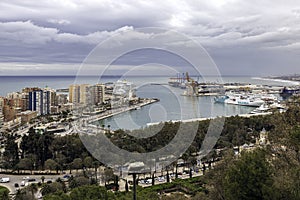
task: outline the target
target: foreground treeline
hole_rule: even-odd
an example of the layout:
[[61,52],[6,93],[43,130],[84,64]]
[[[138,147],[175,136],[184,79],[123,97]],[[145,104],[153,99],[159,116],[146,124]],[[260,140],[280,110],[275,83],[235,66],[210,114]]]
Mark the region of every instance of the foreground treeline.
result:
[[36,170],[40,171],[59,172],[62,170],[67,170],[88,168],[99,167],[99,162],[92,158],[82,143],[78,135],[69,135],[62,137],[56,137],[51,133],[47,133],[41,134],[35,133],[33,129],[30,129],[28,135],[18,139],[18,137],[13,135],[8,135],[5,146],[5,150],[2,156],[1,163],[1,168],[7,170],[21,173],[25,170],[30,171]]

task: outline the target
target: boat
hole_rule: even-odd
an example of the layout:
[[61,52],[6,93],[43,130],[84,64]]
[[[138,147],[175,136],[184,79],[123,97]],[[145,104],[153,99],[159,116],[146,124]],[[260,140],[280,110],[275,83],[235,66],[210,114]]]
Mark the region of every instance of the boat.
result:
[[264,102],[263,100],[259,98],[249,94],[228,93],[223,96],[215,97],[214,100],[215,102],[220,103],[230,104],[234,105],[247,106],[256,107],[260,107]]
[[216,94],[214,93],[224,94],[224,92],[225,90],[223,85],[215,84],[211,84],[201,83],[200,85],[199,83],[198,89],[199,87],[198,92],[200,94],[205,94],[212,93]]
[[266,104],[265,103],[263,104],[259,107],[250,112],[250,114],[254,114],[265,113],[269,111],[270,109],[270,107]]
[[284,87],[282,91],[280,92],[280,96],[284,97],[282,98],[287,98],[295,94],[299,94],[300,93],[300,89],[298,88],[292,88]]
[[250,112],[250,114],[266,113],[271,111],[274,110],[274,109],[280,111],[278,112],[282,112],[286,111],[286,107],[278,102],[277,101],[275,102],[271,102],[273,103],[266,102],[259,107]]

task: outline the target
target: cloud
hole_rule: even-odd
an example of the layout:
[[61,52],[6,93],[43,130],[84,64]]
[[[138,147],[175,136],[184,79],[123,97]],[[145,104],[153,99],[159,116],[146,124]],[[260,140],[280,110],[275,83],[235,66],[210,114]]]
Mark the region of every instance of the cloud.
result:
[[55,24],[63,25],[67,25],[71,23],[70,21],[62,19],[58,20],[59,19],[49,19],[48,22]]
[[37,45],[41,44],[45,44],[50,42],[67,43],[81,43],[92,44],[96,45],[112,35],[130,30],[132,30],[132,27],[125,26],[120,28],[113,31],[99,31],[92,33],[84,35],[75,34],[69,33],[61,33],[58,29],[54,28],[50,28],[44,27],[39,26],[30,21],[17,21],[15,22],[0,22],[0,40],[12,42]]
[[[279,0],[275,2],[270,0],[262,1],[257,0],[249,1],[225,0],[202,1],[196,0],[184,1],[180,0],[150,1],[118,0],[114,1],[104,0],[69,0],[61,1],[53,0],[41,1],[1,0],[0,5],[0,62],[39,62],[48,63],[65,62],[80,63],[97,44],[116,34],[121,34],[131,30],[131,35],[124,34],[124,38],[118,37],[119,41],[111,45],[106,46],[108,53],[114,53],[109,50],[119,45],[128,45],[142,39],[156,38],[158,42],[172,36],[157,34],[145,34],[138,31],[139,27],[161,27],[181,32],[201,44],[213,55],[215,60],[225,69],[224,65],[243,69],[244,62],[252,62],[253,66],[274,65],[279,66],[282,62],[273,63],[272,60],[266,60],[270,53],[275,53],[281,61],[290,60],[291,69],[299,64],[295,55],[300,51],[299,43],[300,39],[300,2],[291,0]],[[168,46],[188,47],[190,45],[188,41],[172,39]],[[234,63],[224,60],[236,57],[237,54],[242,59],[235,59]],[[250,54],[258,57],[254,64]],[[285,51],[289,51],[293,55],[287,55]]]

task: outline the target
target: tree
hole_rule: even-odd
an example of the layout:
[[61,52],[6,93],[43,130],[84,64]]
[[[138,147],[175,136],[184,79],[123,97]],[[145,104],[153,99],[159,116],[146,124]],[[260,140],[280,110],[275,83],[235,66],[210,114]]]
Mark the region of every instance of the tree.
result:
[[91,168],[93,165],[93,161],[92,157],[88,156],[86,158],[85,156],[83,163],[86,168]]
[[170,178],[168,170],[167,171],[166,177],[167,175],[166,179],[167,177],[167,183],[171,182],[170,181]]
[[81,169],[83,165],[82,159],[80,158],[75,158],[72,163],[72,167],[78,171],[78,169]]
[[90,180],[88,178],[84,177],[79,177],[73,178],[73,177],[69,179],[69,187],[72,188],[80,187],[81,186],[88,185],[90,184]]
[[129,190],[128,182],[126,178],[125,187],[125,191],[128,192]]
[[33,164],[34,164],[32,160],[33,159],[28,158],[24,158],[20,160],[18,164],[18,168],[24,170],[33,170]]
[[104,173],[104,179],[105,183],[109,183],[109,181],[111,181],[115,180],[115,178],[114,180],[115,176],[112,169],[110,168],[105,168]]
[[18,148],[17,143],[15,141],[15,137],[10,135],[7,138],[5,145],[5,150],[3,154],[3,158],[5,162],[7,162],[9,168],[13,168],[19,161]]
[[252,152],[243,153],[240,159],[235,162],[225,173],[224,185],[225,187],[225,197],[228,199],[237,200],[244,199],[242,200],[252,199],[267,199],[271,198],[272,192],[272,185],[273,183],[271,166],[266,159],[266,155],[265,151],[259,149]]
[[34,196],[32,194],[27,188],[25,188],[21,189],[17,190],[17,191],[15,195],[14,200],[35,200]]
[[93,165],[95,172],[96,183],[98,184],[98,181],[97,172],[98,174],[97,169],[98,169],[100,165],[99,161],[95,160],[97,161],[93,161]]
[[7,188],[0,186],[0,199],[5,200],[9,200],[9,190]]
[[54,183],[46,184],[42,187],[41,192],[43,196],[45,195],[54,193],[59,191],[63,191],[64,187],[62,183],[56,182],[52,182]]
[[59,192],[55,192],[54,194],[50,194],[43,197],[43,200],[71,200],[69,196],[61,191],[57,191]]
[[113,198],[113,194],[107,191],[106,188],[92,185],[93,186],[84,186],[77,188],[73,189],[70,194],[70,198],[73,200],[90,200],[109,199],[116,199],[114,198]]
[[57,162],[51,159],[47,159],[49,160],[46,160],[45,165],[45,169],[50,170],[51,171],[56,170],[57,166],[58,166]]
[[27,188],[31,193],[33,197],[34,195],[38,190],[38,186],[35,184],[34,183],[30,184]]
[[43,176],[41,177],[42,183],[44,183],[45,177],[46,176]]

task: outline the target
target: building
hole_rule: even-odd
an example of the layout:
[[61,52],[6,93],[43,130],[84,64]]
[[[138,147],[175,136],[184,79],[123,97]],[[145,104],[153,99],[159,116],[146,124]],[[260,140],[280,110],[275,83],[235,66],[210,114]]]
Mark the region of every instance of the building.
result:
[[50,106],[51,108],[51,91],[47,90],[36,90],[38,91],[33,91],[29,92],[29,110],[34,111],[36,111],[38,115],[46,115],[51,113]]
[[136,99],[136,95],[135,93],[136,89],[134,84],[130,82],[124,81],[126,80],[120,81],[119,79],[114,85],[114,87],[111,102],[111,106],[115,108],[124,106],[125,105],[129,105],[132,100]]
[[28,110],[23,112],[16,114],[18,115],[16,116],[21,118],[21,122],[24,123],[28,123],[37,116],[37,112],[36,111],[32,111]]
[[80,86],[78,85],[70,85],[69,88],[69,102],[72,103],[76,104],[80,103]]
[[80,91],[79,96],[80,94],[79,103],[85,105],[88,103],[89,93],[89,86],[91,85],[87,84],[81,84],[80,87]]
[[117,96],[120,96],[129,100],[130,100],[136,96],[135,94],[136,88],[134,84],[125,80],[121,81],[122,80],[118,80],[114,85],[114,89],[113,94]]
[[136,97],[135,91],[136,91],[135,85],[132,83],[125,80],[122,81],[118,80],[114,85],[113,95],[114,101],[117,100],[119,104],[122,104],[127,103],[132,100]]
[[105,85],[103,84],[95,84],[97,85],[93,85],[88,88],[88,103],[91,105],[98,105],[104,103],[105,99]]
[[256,144],[262,146],[270,144],[268,137],[268,133],[265,129],[264,127],[263,129],[260,133],[259,138],[256,139]]
[[3,128],[6,129],[13,129],[13,128],[18,126],[21,125],[21,118],[19,117],[14,119],[10,121],[8,121],[3,123]]
[[24,102],[23,104],[22,111],[30,110],[29,109],[29,93],[34,91],[38,91],[42,89],[41,88],[35,87],[26,87],[28,88],[23,88],[22,91],[22,98]]
[[14,120],[16,117],[16,115],[18,111],[18,109],[14,107],[9,105],[8,103],[7,105],[7,101],[4,101],[3,111],[4,121],[6,122]]
[[4,101],[2,97],[0,97],[0,135],[3,131],[3,126],[4,120],[3,109]]
[[105,85],[101,84],[92,85],[86,84],[81,84],[79,85],[70,85],[69,88],[69,102],[74,104],[91,105],[97,105],[103,103],[105,100]]
[[58,106],[59,105],[63,105],[68,103],[68,95],[66,94],[57,94],[56,97],[55,105]]

